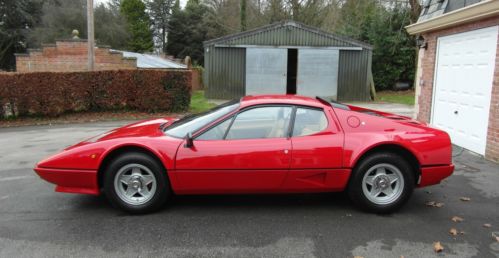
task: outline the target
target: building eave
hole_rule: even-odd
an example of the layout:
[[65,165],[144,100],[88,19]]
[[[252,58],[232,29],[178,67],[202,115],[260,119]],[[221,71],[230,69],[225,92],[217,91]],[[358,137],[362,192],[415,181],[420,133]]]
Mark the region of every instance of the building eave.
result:
[[405,27],[408,33],[412,35],[419,34],[427,32],[446,28],[483,19],[490,17],[499,15],[499,1],[495,0],[488,0],[453,11],[427,20],[410,25]]
[[339,35],[334,33],[326,32],[317,28],[311,27],[299,22],[288,20],[277,22],[267,25],[238,33],[232,34],[209,40],[203,42],[204,47],[207,47],[218,44],[229,45],[224,42],[235,39],[241,38],[246,36],[253,35],[267,31],[276,28],[290,26],[302,29],[309,32],[321,35],[325,37],[332,38],[355,46],[362,47],[368,49],[373,49],[373,46],[364,42]]

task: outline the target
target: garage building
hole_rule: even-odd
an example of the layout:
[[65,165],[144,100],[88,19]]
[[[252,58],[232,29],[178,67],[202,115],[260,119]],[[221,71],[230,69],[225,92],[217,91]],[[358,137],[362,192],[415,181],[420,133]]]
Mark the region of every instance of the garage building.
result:
[[372,52],[372,46],[352,39],[325,32],[293,21],[284,21],[255,29],[204,42],[205,60],[204,82],[206,89],[206,97],[216,99],[231,99],[241,97],[245,95],[266,94],[297,94],[309,96],[323,96],[341,100],[355,100],[364,101],[370,99],[369,83],[370,79]]
[[489,0],[485,1],[473,0],[475,1],[426,0],[418,22],[407,27],[407,31],[411,34],[417,35],[420,46],[418,65],[416,77],[416,110],[418,119],[429,123],[448,132],[454,144],[482,155],[492,160],[499,161],[499,55],[498,47],[499,1]]

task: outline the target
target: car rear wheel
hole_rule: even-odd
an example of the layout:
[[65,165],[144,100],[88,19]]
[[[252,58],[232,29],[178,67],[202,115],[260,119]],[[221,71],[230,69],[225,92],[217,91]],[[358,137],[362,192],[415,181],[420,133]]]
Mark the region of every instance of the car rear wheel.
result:
[[352,177],[349,184],[348,191],[349,196],[356,205],[365,210],[377,213],[387,213],[392,212],[398,209],[406,203],[413,191],[415,184],[414,171],[410,164],[402,157],[393,153],[375,153],[360,161],[360,162],[352,172]]
[[170,194],[169,182],[163,166],[150,156],[142,153],[128,153],[118,157],[111,161],[105,172],[104,183],[104,190],[109,201],[115,206],[131,213],[146,213],[158,210],[165,204]]

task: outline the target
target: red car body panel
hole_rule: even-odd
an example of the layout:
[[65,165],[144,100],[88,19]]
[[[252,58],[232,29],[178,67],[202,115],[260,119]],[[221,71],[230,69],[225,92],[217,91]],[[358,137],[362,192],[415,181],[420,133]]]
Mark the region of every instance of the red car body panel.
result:
[[59,192],[78,193],[98,195],[99,193],[97,178],[96,176],[97,172],[96,170],[74,170],[64,169],[44,168],[38,167],[35,169],[38,175],[47,181],[56,185],[56,191]]
[[97,173],[105,173],[104,160],[124,148],[139,148],[152,154],[162,163],[170,180],[173,192],[179,194],[270,193],[343,191],[346,187],[352,170],[361,157],[369,151],[380,146],[394,145],[405,149],[417,159],[420,178],[417,186],[421,187],[438,183],[453,173],[450,138],[446,133],[406,117],[352,106],[348,106],[350,110],[334,107],[319,100],[306,97],[284,95],[280,96],[249,96],[242,98],[239,109],[203,127],[207,128],[243,109],[257,105],[280,104],[315,107],[323,109],[328,119],[327,129],[313,135],[285,138],[233,140],[195,140],[194,146],[189,148],[185,147],[185,140],[165,135],[162,129],[173,122],[173,118],[146,120],[119,128],[89,139],[67,148],[62,152],[39,162],[34,170],[46,181],[56,184],[56,191],[87,194],[99,194],[101,191]]

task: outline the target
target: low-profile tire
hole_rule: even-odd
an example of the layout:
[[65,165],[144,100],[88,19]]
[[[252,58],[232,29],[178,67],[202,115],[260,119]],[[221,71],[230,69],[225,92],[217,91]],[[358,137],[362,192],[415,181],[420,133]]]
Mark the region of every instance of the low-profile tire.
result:
[[414,189],[415,183],[415,178],[414,169],[406,159],[399,155],[389,152],[373,153],[367,157],[362,159],[352,172],[352,176],[349,182],[348,189],[348,193],[351,200],[360,208],[367,211],[377,213],[390,213],[402,207],[409,199]]
[[120,208],[130,213],[139,214],[154,212],[163,207],[171,194],[170,185],[166,172],[162,165],[153,158],[146,154],[133,152],[121,155],[112,160],[104,172],[104,191],[106,196],[113,206]]

